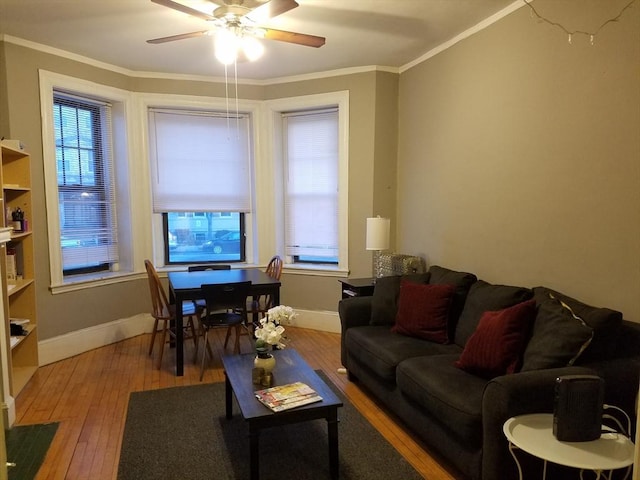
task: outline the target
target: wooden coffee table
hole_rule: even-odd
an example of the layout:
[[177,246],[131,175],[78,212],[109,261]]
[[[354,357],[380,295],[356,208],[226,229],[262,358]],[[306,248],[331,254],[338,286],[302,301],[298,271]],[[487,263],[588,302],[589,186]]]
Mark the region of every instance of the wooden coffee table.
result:
[[339,478],[338,421],[337,409],[344,405],[331,389],[299,355],[294,349],[286,349],[273,352],[276,359],[276,366],[273,372],[273,385],[282,385],[300,381],[310,386],[322,397],[322,401],[275,413],[258,401],[254,395],[254,391],[264,388],[252,383],[252,374],[254,354],[236,355],[223,355],[222,360],[225,373],[225,394],[226,416],[229,420],[233,414],[233,393],[239,405],[241,415],[249,426],[250,460],[251,480],[259,479],[259,435],[261,429],[280,426],[323,418],[327,420],[330,473],[333,479]]

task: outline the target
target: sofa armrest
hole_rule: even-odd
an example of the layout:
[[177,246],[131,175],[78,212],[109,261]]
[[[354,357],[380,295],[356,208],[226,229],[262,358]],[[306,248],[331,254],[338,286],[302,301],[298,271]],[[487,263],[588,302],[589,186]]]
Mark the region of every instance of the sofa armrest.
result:
[[518,478],[515,463],[508,450],[508,443],[503,433],[503,425],[505,421],[514,416],[532,413],[549,413],[553,412],[556,378],[561,375],[596,374],[594,370],[583,367],[568,367],[530,371],[497,377],[488,382],[484,390],[482,411],[483,431],[482,480],[497,480],[507,478]]
[[372,297],[367,296],[361,297],[352,297],[341,300],[338,305],[338,311],[341,324],[341,357],[342,365],[347,366],[347,354],[345,346],[345,341],[346,331],[352,327],[368,325],[371,319],[372,301]]
[[343,333],[349,328],[356,326],[361,326],[368,325],[371,319],[372,305],[372,296],[362,296],[360,297],[352,297],[344,299],[339,302],[338,309]]
[[638,386],[640,382],[640,355],[635,357],[619,358],[604,360],[597,362],[585,364],[581,366],[594,370],[597,375],[604,379],[605,394],[604,397],[604,403],[615,406],[622,409],[634,420],[636,413],[636,399],[638,395]]

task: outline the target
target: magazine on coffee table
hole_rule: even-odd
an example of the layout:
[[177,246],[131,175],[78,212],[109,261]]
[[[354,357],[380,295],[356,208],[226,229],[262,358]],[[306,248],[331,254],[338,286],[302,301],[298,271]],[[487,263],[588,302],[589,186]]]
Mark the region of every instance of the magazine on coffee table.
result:
[[320,401],[323,399],[311,388],[307,385],[301,382],[272,387],[265,389],[256,391],[255,395],[258,400],[275,412],[278,412]]

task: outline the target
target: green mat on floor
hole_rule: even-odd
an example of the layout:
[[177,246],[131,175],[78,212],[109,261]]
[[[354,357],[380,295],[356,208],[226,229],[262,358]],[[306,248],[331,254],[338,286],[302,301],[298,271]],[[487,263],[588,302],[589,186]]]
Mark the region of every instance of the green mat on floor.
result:
[[58,423],[53,423],[19,426],[15,426],[5,432],[5,436],[7,452],[7,462],[17,464],[13,467],[9,467],[8,472],[8,476],[9,480],[29,480],[34,479],[39,469],[43,462],[50,445],[58,428]]

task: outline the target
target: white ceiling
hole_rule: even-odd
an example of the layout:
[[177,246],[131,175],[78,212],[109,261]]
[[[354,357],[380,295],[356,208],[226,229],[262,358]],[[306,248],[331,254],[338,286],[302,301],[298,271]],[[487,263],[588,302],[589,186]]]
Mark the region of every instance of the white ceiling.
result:
[[[345,68],[373,66],[400,68],[510,5],[515,0],[297,0],[300,6],[266,22],[267,27],[327,37],[326,44],[319,49],[263,39],[266,54],[255,63],[238,63],[238,78],[262,80],[328,71]],[[207,22],[153,3],[148,0],[0,0],[0,34],[34,42],[133,71],[221,77],[225,69],[214,59],[212,37],[207,36],[154,45],[146,43],[148,39],[207,29]],[[197,7],[208,0],[180,0],[186,4]],[[223,1],[210,2],[211,11]]]

